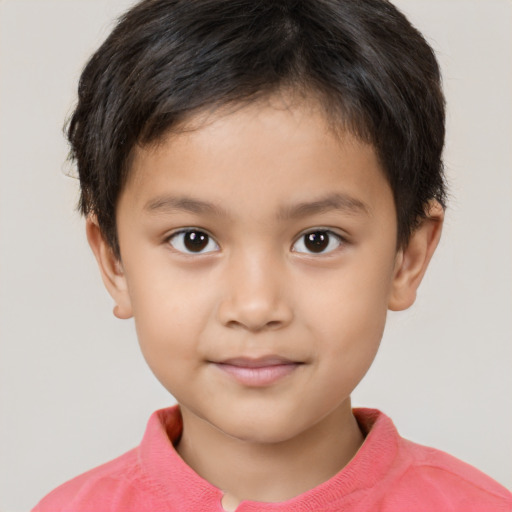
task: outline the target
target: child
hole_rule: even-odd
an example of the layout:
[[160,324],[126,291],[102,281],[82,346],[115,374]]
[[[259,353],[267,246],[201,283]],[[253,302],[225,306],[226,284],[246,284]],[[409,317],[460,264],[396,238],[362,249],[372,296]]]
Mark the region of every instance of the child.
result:
[[429,511],[512,510],[512,495],[488,477],[445,454],[401,439],[389,418],[376,410],[351,409],[350,395],[372,363],[380,342],[388,309],[401,310],[410,306],[441,234],[445,196],[441,157],[444,138],[444,103],[436,58],[422,37],[393,6],[381,0],[351,1],[147,0],[131,9],[85,68],[79,87],[79,103],[71,119],[68,132],[81,183],[81,210],[87,217],[87,236],[119,318],[134,317],[141,348],[152,371],[180,404],[152,415],[140,447],[63,485],[41,501],[35,511],[186,511],[201,510]]

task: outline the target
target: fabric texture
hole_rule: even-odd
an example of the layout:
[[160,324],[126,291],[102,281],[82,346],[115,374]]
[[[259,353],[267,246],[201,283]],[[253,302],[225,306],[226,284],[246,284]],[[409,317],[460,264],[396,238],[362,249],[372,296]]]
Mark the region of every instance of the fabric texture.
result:
[[[292,499],[278,503],[268,503],[245,501],[238,506],[237,512],[428,512],[512,512],[512,494],[498,483],[474,468],[442,452],[413,443],[400,437],[391,420],[380,411],[369,409],[355,409],[354,413],[365,436],[365,441],[349,464],[325,483]],[[181,434],[182,425],[179,407],[173,407],[157,411],[152,415],[140,446],[112,461],[81,475],[57,488],[47,496],[34,508],[34,512],[224,512],[221,504],[222,492],[195,473],[179,456],[173,446]]]

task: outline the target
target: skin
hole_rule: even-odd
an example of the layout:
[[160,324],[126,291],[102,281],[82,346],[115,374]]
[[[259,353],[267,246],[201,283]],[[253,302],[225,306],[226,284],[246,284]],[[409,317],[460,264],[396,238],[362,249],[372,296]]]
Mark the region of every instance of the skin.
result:
[[[396,213],[392,193],[372,146],[362,143],[348,133],[333,134],[314,101],[297,101],[284,105],[278,97],[239,108],[192,119],[189,130],[168,137],[153,146],[135,148],[129,178],[121,194],[116,211],[121,260],[117,260],[102,236],[93,215],[87,221],[88,239],[98,261],[105,284],[116,303],[115,314],[121,318],[134,317],[142,352],[155,375],[180,404],[185,427],[177,451],[199,475],[225,491],[223,507],[233,511],[242,500],[277,501],[287,500],[327,480],[347,464],[364,441],[350,408],[350,395],[372,363],[380,343],[388,309],[399,310],[410,306],[440,236],[444,210],[434,201],[429,206],[429,215],[413,234],[407,248],[396,250]],[[202,252],[188,252],[184,228],[195,228],[195,236],[207,236]],[[304,235],[323,236],[329,242],[314,253]],[[275,361],[284,373],[273,380],[266,379]],[[242,365],[264,366],[255,370]]]

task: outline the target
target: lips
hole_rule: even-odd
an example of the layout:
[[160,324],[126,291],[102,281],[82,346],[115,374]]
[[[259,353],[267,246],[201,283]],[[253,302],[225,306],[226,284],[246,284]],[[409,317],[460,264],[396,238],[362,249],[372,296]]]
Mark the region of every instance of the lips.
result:
[[259,358],[252,358],[240,357],[227,359],[213,364],[226,375],[236,381],[240,384],[249,387],[264,387],[269,386],[287,377],[298,369],[303,363],[294,361],[278,356],[271,355]]

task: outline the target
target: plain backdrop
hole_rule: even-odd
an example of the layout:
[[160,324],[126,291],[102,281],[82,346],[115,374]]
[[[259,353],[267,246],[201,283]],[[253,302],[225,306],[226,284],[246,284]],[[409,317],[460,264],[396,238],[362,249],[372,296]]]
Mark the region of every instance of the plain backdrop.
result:
[[[151,411],[174,402],[147,369],[138,348],[132,321],[117,321],[84,237],[84,222],[74,210],[78,195],[76,180],[65,176],[72,170],[66,162],[67,149],[61,128],[73,105],[78,77],[87,57],[109,33],[115,17],[131,3],[126,0],[0,0],[0,511],[25,512],[56,485],[137,445]],[[354,404],[380,408],[391,416],[403,436],[445,450],[481,469],[512,489],[512,106],[512,2],[504,0],[401,0],[397,2],[437,51],[443,70],[448,106],[446,164],[451,196],[442,241],[413,308],[406,312],[391,314],[383,343],[372,369],[354,394]]]

